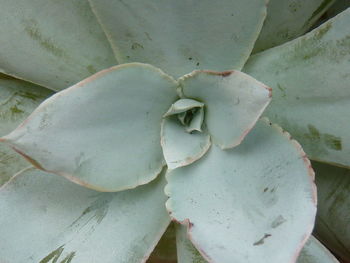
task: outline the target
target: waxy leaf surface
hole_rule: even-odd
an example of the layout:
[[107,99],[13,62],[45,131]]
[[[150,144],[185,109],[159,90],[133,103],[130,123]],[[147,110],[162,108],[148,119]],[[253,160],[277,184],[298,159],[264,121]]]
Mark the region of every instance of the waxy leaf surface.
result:
[[280,46],[252,56],[245,67],[244,71],[269,86],[273,89],[273,99],[265,113],[272,121],[277,123],[287,130],[301,143],[309,158],[316,160],[350,167],[350,91],[349,87],[350,79],[349,69],[350,65],[350,8],[304,36]]
[[70,86],[100,70],[116,64],[113,53],[103,32],[92,12],[87,1],[75,0],[64,1],[50,0],[33,0],[29,1],[15,0],[0,0],[0,36],[0,55],[1,59],[0,66],[0,71],[41,85],[54,90],[60,90]]
[[102,193],[91,190],[72,183],[59,176],[45,173],[39,170],[32,168],[17,175],[0,189],[0,232],[1,238],[4,242],[0,242],[0,261],[15,263],[50,263],[54,262],[67,263],[101,263],[146,262],[147,258],[154,248],[169,224],[170,219],[164,206],[166,199],[163,190],[165,183],[164,175],[147,185],[131,190],[115,193]]
[[179,77],[195,69],[207,69],[221,71],[232,69],[241,69],[249,56],[262,26],[266,13],[266,0],[222,0],[214,2],[210,0],[193,1],[185,0],[153,0],[149,1],[139,0],[90,0],[91,5],[107,35],[117,58],[120,63],[133,62],[142,62],[154,65],[175,77]]
[[336,0],[309,0],[305,1],[295,0],[269,0],[267,11],[267,16],[266,18],[258,39],[255,44],[253,52],[257,52],[285,43],[305,33],[322,15]]
[[[297,263],[340,263],[315,237],[311,236],[310,237],[304,246],[298,258]],[[187,236],[187,228],[184,226],[177,226],[176,231],[176,243],[178,258],[178,263],[186,263],[190,262],[199,263],[207,263],[207,261],[202,257],[198,251],[193,245]]]
[[170,197],[166,204],[172,218],[188,226],[188,234],[190,239],[201,254],[207,261],[217,263],[245,262],[250,263],[258,263],[269,262],[273,263],[294,262],[312,230],[316,211],[316,196],[313,174],[310,164],[299,144],[290,139],[289,135],[278,127],[269,123],[261,119],[239,147],[224,151],[213,145],[206,155],[192,165],[175,169],[167,174],[168,184],[165,189],[166,194]]
[[202,132],[194,131],[191,133],[187,132],[185,128],[175,116],[170,118],[166,118],[162,121],[161,130],[161,143],[165,160],[169,169],[173,169],[190,164],[194,162],[200,158],[206,153],[209,148],[211,144],[210,137],[206,132]]
[[240,144],[243,139],[254,125],[270,101],[271,99],[271,90],[262,83],[243,73],[238,71],[221,72],[221,73],[205,71],[195,71],[190,74],[186,75],[179,81],[182,88],[182,93],[183,97],[192,98],[205,103],[205,123],[212,138],[213,142],[223,148],[231,148]]
[[[44,99],[53,93],[48,90],[36,85],[7,76],[0,73],[0,137],[5,135],[17,127]],[[0,185],[6,182],[13,175],[29,165],[20,155],[4,144],[0,144]]]
[[316,181],[318,189],[318,194],[319,202],[315,230],[316,236],[325,244],[337,254],[346,262],[350,261],[350,170],[329,165],[313,162],[313,166],[316,173]]
[[152,66],[143,64],[134,63],[114,67],[100,72],[68,89],[56,94],[41,104],[31,116],[18,128],[2,139],[27,158],[39,168],[64,176],[75,182],[100,191],[117,191],[131,188],[147,183],[155,178],[161,170],[164,163],[160,141],[160,126],[163,115],[169,107],[177,98],[176,89],[177,83],[171,78]]

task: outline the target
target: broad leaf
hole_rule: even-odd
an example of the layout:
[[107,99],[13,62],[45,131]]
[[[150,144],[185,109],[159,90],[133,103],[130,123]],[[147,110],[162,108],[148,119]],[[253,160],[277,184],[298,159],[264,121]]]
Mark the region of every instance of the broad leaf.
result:
[[166,197],[163,192],[165,182],[164,175],[147,185],[131,190],[115,193],[101,193],[90,190],[72,183],[59,176],[48,174],[33,168],[17,175],[0,189],[0,237],[5,242],[0,242],[0,261],[15,263],[42,263],[55,262],[65,263],[72,262],[76,263],[99,262],[110,263],[145,262],[170,222],[170,219],[165,209],[164,204]]
[[318,238],[331,249],[347,262],[350,261],[350,170],[314,162],[313,164],[316,174],[316,181],[318,189],[318,195],[319,201],[315,232]]
[[311,236],[304,246],[298,259],[297,263],[339,263],[339,262],[327,249],[327,248],[322,245],[315,237]]
[[180,124],[179,120],[177,120],[175,116],[171,118],[166,118],[162,121],[161,130],[161,143],[165,160],[169,169],[175,169],[175,168],[191,164],[200,158],[206,153],[209,148],[211,144],[210,137],[206,132],[202,132],[194,131],[190,133],[186,131],[185,127]]
[[115,191],[132,188],[147,183],[155,178],[161,170],[164,163],[160,141],[160,125],[163,115],[169,107],[177,98],[176,91],[177,83],[171,78],[150,65],[134,63],[117,66],[100,72],[70,88],[56,94],[39,106],[31,116],[19,127],[3,139],[7,143],[41,169],[64,176],[75,182],[100,191]]
[[186,97],[195,99],[204,102],[205,106],[205,120],[208,130],[212,137],[213,142],[223,148],[231,148],[240,144],[243,139],[254,125],[270,101],[271,99],[271,90],[262,83],[243,73],[238,71],[221,72],[199,71],[195,71],[180,79],[180,83],[182,87],[182,95]]
[[112,51],[106,38],[91,10],[87,1],[75,0],[64,1],[50,0],[33,0],[29,1],[15,0],[0,0],[0,36],[0,58],[0,71],[42,85],[51,89],[58,90],[68,87],[100,70],[116,64]]
[[[4,75],[0,73],[0,137],[8,133],[17,127],[44,99],[52,94],[50,91],[41,87]],[[18,154],[4,144],[0,144],[0,185],[6,182],[11,176],[28,166],[28,163]]]
[[305,33],[322,15],[336,0],[309,0],[305,1],[295,0],[270,0],[268,4],[268,10],[266,19],[258,39],[255,44],[254,48],[254,52],[258,52],[284,43],[289,41]]
[[[306,243],[301,252],[298,258],[297,263],[340,263],[315,237],[311,236]],[[186,263],[190,262],[199,263],[207,263],[207,261],[202,257],[198,251],[187,237],[187,228],[184,226],[177,226],[176,231],[176,243],[178,254],[178,263]]]
[[175,77],[179,77],[191,71],[195,68],[222,71],[230,69],[241,69],[250,54],[256,39],[259,33],[266,15],[266,0],[234,0],[222,0],[214,2],[210,0],[193,1],[185,0],[153,0],[149,1],[139,0],[90,0],[92,7],[107,35],[114,49],[117,59],[120,63],[131,62],[142,62],[152,64],[164,70]]
[[315,186],[313,182],[314,175],[309,162],[298,143],[290,139],[289,135],[278,127],[261,119],[239,147],[224,151],[213,145],[206,155],[198,161],[191,165],[170,171],[167,176],[168,184],[165,191],[169,198],[167,206],[172,218],[188,226],[188,236],[204,258],[210,262],[230,263],[235,262],[268,262],[272,263],[291,262],[296,258],[312,230],[316,211],[316,197]]
[[350,115],[350,91],[349,87],[350,77],[349,71],[350,65],[350,8],[306,35],[279,47],[271,49],[251,57],[246,66],[244,71],[273,88],[273,100],[265,113],[270,119],[289,131],[303,146],[306,152],[311,159],[350,167],[350,127],[349,123]]

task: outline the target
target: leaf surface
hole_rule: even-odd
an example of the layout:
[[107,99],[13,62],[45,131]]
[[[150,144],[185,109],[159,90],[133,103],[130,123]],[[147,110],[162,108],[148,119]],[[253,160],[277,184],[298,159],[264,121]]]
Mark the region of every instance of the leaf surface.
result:
[[304,246],[298,259],[297,263],[339,263],[339,261],[328,251],[326,247],[321,244],[315,237],[311,236]]
[[175,168],[191,164],[200,158],[206,153],[209,148],[211,144],[210,137],[206,132],[202,132],[194,131],[190,133],[186,131],[185,127],[180,124],[179,120],[177,120],[175,116],[171,118],[166,118],[162,121],[161,134],[161,143],[165,160],[169,169],[175,169]]
[[117,191],[131,188],[147,183],[155,178],[161,170],[164,163],[160,141],[160,126],[162,117],[169,107],[177,98],[176,89],[177,83],[158,69],[150,65],[134,63],[117,66],[100,72],[70,88],[56,94],[39,106],[32,115],[13,132],[3,138],[3,140],[41,169],[64,176],[75,182],[100,191]]
[[318,189],[318,195],[319,201],[315,232],[317,237],[332,250],[342,258],[343,258],[345,262],[350,261],[350,181],[350,170],[316,162],[312,162],[316,173],[316,181]]
[[266,0],[234,0],[222,0],[214,2],[210,0],[193,1],[183,0],[153,0],[149,1],[137,0],[90,0],[91,5],[110,41],[118,61],[122,63],[131,62],[142,62],[154,65],[177,78],[191,71],[195,68],[222,71],[230,69],[241,69],[243,65],[249,56],[263,23],[266,13]]
[[305,1],[295,0],[270,0],[268,4],[267,16],[258,39],[255,44],[253,52],[258,52],[287,42],[305,33],[324,13],[336,0],[309,0]]
[[0,232],[2,239],[7,241],[0,243],[0,261],[15,263],[46,263],[50,262],[73,263],[99,262],[110,263],[145,262],[169,224],[170,219],[164,206],[166,197],[162,191],[165,183],[164,174],[146,186],[141,186],[136,189],[115,193],[100,193],[72,183],[59,176],[48,174],[33,168],[19,174],[0,189]]
[[50,0],[33,0],[29,1],[15,0],[0,0],[0,36],[0,55],[1,59],[0,66],[0,71],[41,85],[57,91],[70,86],[100,70],[116,64],[113,53],[105,36],[91,10],[87,1],[75,0],[64,1]]
[[190,74],[186,75],[179,81],[182,88],[183,96],[201,101],[205,104],[205,123],[212,138],[213,142],[223,148],[230,148],[238,146],[256,122],[270,101],[271,99],[271,90],[262,83],[243,73],[238,71],[219,72],[201,71],[195,71]]
[[303,146],[310,159],[350,167],[350,91],[349,87],[350,77],[349,71],[350,65],[350,8],[340,14],[306,35],[283,45],[252,56],[245,67],[244,71],[273,88],[273,99],[265,113],[272,121],[277,123],[290,132]]
[[[53,94],[48,90],[36,85],[7,76],[0,73],[0,136],[5,135],[14,129],[46,98]],[[4,183],[17,172],[28,166],[28,163],[18,154],[4,144],[0,144],[0,186]]]
[[167,206],[172,218],[188,226],[188,236],[204,258],[209,262],[229,263],[234,262],[260,263],[265,262],[277,263],[284,262],[294,262],[312,230],[316,211],[316,196],[313,173],[309,162],[298,143],[290,139],[289,135],[276,126],[269,123],[265,120],[260,120],[240,146],[224,151],[213,145],[206,155],[198,161],[191,165],[170,171],[167,175],[168,184],[165,191],[169,198]]

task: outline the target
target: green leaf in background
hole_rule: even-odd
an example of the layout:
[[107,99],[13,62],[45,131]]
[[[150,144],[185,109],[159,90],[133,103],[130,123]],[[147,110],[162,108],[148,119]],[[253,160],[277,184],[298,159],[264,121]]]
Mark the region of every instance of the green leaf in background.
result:
[[[52,94],[52,92],[39,86],[4,75],[0,73],[0,137],[5,135],[14,129],[46,98]],[[21,156],[4,144],[0,144],[0,186],[16,173],[29,165]]]
[[88,2],[79,0],[60,1],[54,0],[33,0],[29,1],[15,0],[0,0],[1,11],[0,22],[0,47],[0,71],[54,90],[60,90],[70,86],[83,79],[103,69],[116,64],[113,53],[103,32],[90,9]]
[[335,1],[336,0],[305,0],[307,1],[299,0],[270,0],[268,4],[268,14],[264,22],[262,30],[256,43],[255,44],[253,52],[258,52],[287,42],[303,34],[310,28]]
[[314,162],[312,163],[316,173],[316,180],[318,191],[318,200],[319,198],[318,210],[315,229],[316,236],[332,250],[347,262],[350,260],[350,170],[332,166],[325,164]]
[[188,73],[196,69],[208,69],[218,71],[222,71],[230,69],[241,69],[250,54],[262,26],[266,13],[266,0],[234,0],[222,0],[215,3],[211,0],[192,1],[184,0],[151,0],[147,1],[139,0],[90,0],[92,8],[105,31],[107,36],[110,41],[118,61],[122,63],[133,62],[141,62],[155,65],[176,78]]
[[171,221],[164,206],[166,199],[163,190],[165,183],[164,174],[146,186],[141,186],[135,189],[116,193],[100,193],[75,184],[59,176],[48,174],[34,168],[19,173],[0,190],[0,217],[1,235],[0,252],[1,262],[22,263],[41,263],[62,262],[86,263],[145,262]]
[[350,167],[350,91],[349,87],[350,79],[349,69],[350,65],[350,9],[347,9],[315,30],[297,39],[275,48],[270,49],[251,57],[245,67],[244,71],[273,88],[273,100],[264,114],[289,132],[297,140],[301,143],[309,158],[320,161]]

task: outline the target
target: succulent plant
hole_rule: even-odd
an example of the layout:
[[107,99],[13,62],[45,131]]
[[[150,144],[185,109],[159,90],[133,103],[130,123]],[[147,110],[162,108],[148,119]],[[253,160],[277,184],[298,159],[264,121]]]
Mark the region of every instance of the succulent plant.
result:
[[[321,202],[315,235],[345,262],[350,259],[348,187],[340,189],[333,179],[346,184],[348,177],[325,179],[330,174],[346,174],[350,165],[349,99],[350,63],[350,9],[344,11],[307,33],[335,1],[312,1],[242,0],[201,1],[81,0],[64,1],[50,0],[0,0],[1,5],[0,96],[0,183],[7,181],[0,190],[0,235],[5,242],[0,243],[0,262],[76,263],[83,262],[145,262],[172,220],[177,223],[174,231],[179,263],[197,262],[338,262],[316,238],[311,236],[315,221],[317,200],[314,173],[309,159],[327,164],[315,163],[316,173],[320,173]],[[338,213],[343,219],[342,223],[335,226],[333,218]]]

